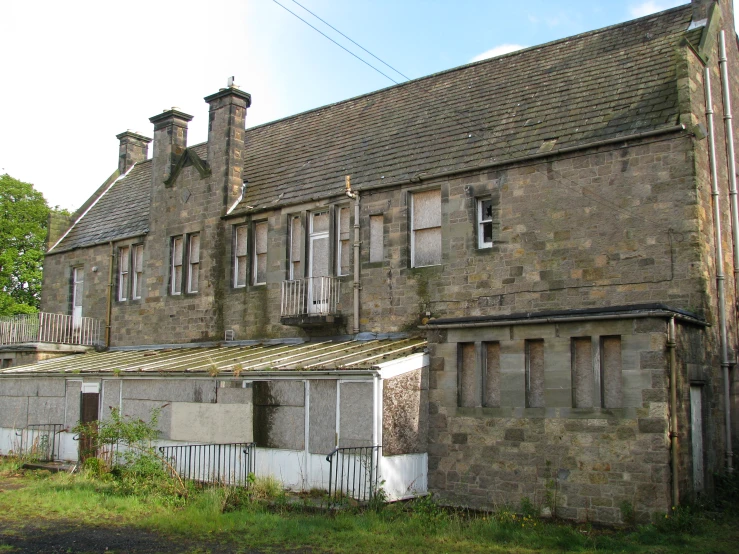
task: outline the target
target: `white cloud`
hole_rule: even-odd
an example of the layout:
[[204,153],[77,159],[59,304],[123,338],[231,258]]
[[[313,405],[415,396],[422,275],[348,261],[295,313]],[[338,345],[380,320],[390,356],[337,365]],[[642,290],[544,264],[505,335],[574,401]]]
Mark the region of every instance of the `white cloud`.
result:
[[671,8],[685,3],[685,0],[647,0],[638,4],[632,4],[629,8],[630,15],[635,18],[644,16]]
[[482,60],[499,56],[525,48],[527,47],[522,45],[516,44],[502,44],[484,52],[476,56],[470,60],[470,63],[480,61]]

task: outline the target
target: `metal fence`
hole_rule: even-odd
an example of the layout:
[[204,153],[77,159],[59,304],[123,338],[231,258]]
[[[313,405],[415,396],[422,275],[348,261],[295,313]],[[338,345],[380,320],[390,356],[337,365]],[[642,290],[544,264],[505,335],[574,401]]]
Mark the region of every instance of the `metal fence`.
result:
[[339,502],[347,497],[360,502],[368,502],[377,494],[379,481],[379,462],[381,454],[381,446],[369,446],[367,447],[355,447],[335,448],[326,458],[330,465],[329,470],[329,500],[333,503]]
[[169,465],[165,468],[170,472],[176,471],[180,478],[204,484],[212,483],[243,487],[249,487],[249,474],[253,474],[255,470],[255,443],[230,443],[228,444],[205,444],[164,446],[159,448],[160,453]]
[[30,342],[43,342],[84,345],[90,346],[102,344],[101,337],[103,326],[100,320],[87,317],[74,317],[69,315],[41,312],[34,314],[27,314],[0,317],[0,344],[14,344]]
[[60,458],[60,454],[61,442],[60,435],[65,429],[64,424],[31,424],[16,432],[16,436],[20,437],[19,454],[20,455],[33,461],[44,462],[49,462],[54,461]]
[[338,306],[340,299],[340,280],[336,277],[323,276],[282,282],[281,293],[281,316],[318,315],[333,315],[338,314]]

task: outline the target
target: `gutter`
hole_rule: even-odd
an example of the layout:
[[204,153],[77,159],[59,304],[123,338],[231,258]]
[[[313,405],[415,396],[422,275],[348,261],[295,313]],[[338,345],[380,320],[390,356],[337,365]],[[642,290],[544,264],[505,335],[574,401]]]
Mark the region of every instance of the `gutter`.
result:
[[434,324],[431,320],[427,325],[419,326],[420,329],[428,330],[439,329],[475,328],[484,327],[496,327],[516,325],[545,324],[553,324],[567,322],[576,322],[646,318],[672,318],[708,328],[709,324],[696,318],[664,310],[648,310],[629,313],[562,316],[539,317],[469,322],[462,321]]

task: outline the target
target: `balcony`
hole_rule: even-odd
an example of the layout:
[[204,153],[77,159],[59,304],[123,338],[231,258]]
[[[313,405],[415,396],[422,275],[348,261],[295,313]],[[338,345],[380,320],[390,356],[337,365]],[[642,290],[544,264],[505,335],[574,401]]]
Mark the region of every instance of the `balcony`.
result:
[[102,321],[87,317],[76,317],[69,315],[40,312],[41,313],[0,317],[0,345],[8,345],[30,343],[51,343],[88,346],[102,345],[101,333],[104,327]]
[[283,281],[281,291],[281,324],[306,327],[332,325],[341,322],[341,315],[339,307],[340,299],[340,280],[335,277],[324,276],[295,280]]

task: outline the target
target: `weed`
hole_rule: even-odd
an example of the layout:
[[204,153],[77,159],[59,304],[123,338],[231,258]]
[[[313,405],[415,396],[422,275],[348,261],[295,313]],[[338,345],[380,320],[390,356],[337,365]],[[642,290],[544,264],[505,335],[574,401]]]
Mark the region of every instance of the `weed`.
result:
[[520,505],[520,512],[524,517],[533,518],[537,517],[539,512],[537,509],[528,497],[525,496],[521,498]]
[[412,501],[411,506],[413,513],[417,516],[425,520],[434,521],[440,521],[445,515],[444,511],[433,498],[433,494],[429,494],[424,496],[419,497]]
[[631,502],[625,500],[620,503],[619,507],[623,523],[631,526],[635,525],[636,521],[636,514],[633,506]]
[[655,514],[653,521],[655,528],[662,533],[669,534],[684,533],[693,535],[700,533],[702,526],[702,520],[701,516],[695,509],[690,506],[673,506],[670,513],[662,514]]
[[285,494],[282,485],[279,480],[272,476],[260,477],[253,477],[253,473],[249,475],[249,490],[253,498],[257,500],[275,501]]

